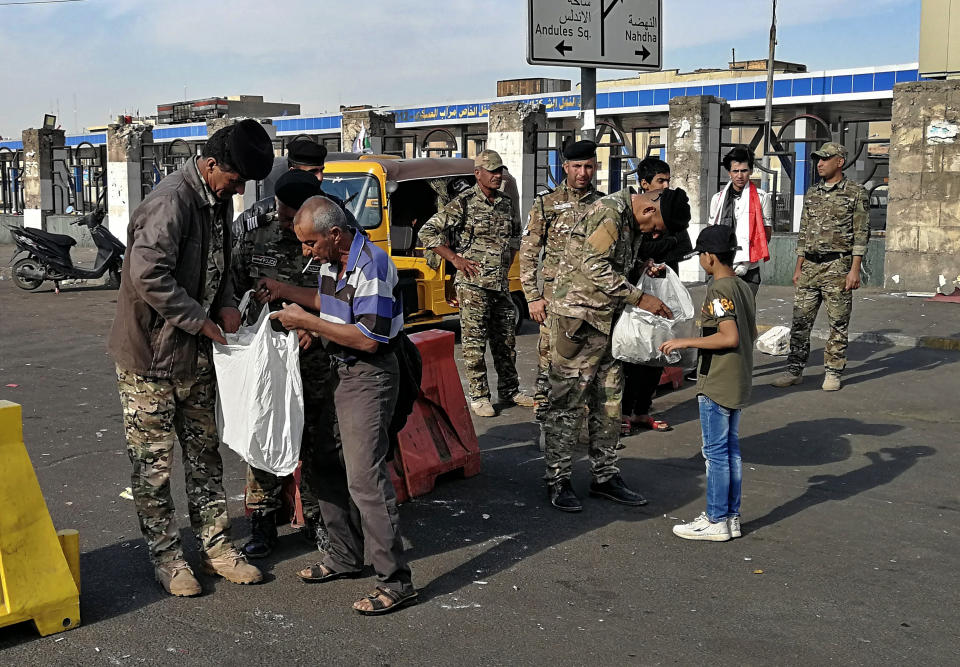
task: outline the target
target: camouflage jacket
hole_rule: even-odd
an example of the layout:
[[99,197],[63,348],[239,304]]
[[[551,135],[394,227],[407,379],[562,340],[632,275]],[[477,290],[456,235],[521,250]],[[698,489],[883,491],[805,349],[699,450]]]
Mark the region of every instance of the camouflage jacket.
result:
[[822,180],[808,190],[805,196],[797,241],[797,254],[814,253],[850,252],[854,255],[865,256],[870,233],[866,190],[860,185],[845,178],[834,184],[827,184]]
[[419,241],[425,249],[446,245],[466,259],[477,262],[480,266],[480,274],[471,278],[459,271],[456,277],[457,284],[464,284],[491,290],[506,291],[509,283],[508,274],[514,253],[518,250],[520,238],[519,218],[509,197],[500,192],[494,192],[495,200],[491,203],[476,184],[459,195],[423,224],[419,232]]
[[527,301],[532,302],[544,297],[551,298],[558,265],[566,247],[570,230],[578,217],[604,194],[590,186],[586,191],[579,191],[571,187],[565,181],[551,192],[535,197],[521,241],[519,256],[520,278]]
[[571,230],[566,250],[560,262],[553,292],[552,312],[557,315],[582,319],[601,331],[609,335],[614,320],[625,303],[637,304],[643,295],[642,290],[630,284],[626,276],[637,259],[636,255],[643,236],[637,229],[631,205],[631,192],[627,189],[599,199],[576,221]]
[[235,249],[233,267],[234,293],[238,299],[249,289],[255,289],[258,280],[264,276],[297,286],[318,289],[319,262],[314,261],[304,274],[303,271],[310,259],[302,255],[302,246],[293,231],[283,229],[275,218],[270,224],[246,232]]

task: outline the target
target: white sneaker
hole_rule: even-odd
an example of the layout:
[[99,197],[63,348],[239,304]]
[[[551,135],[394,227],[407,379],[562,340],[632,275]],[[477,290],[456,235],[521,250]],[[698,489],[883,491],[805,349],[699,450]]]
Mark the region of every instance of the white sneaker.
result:
[[705,513],[701,513],[694,521],[686,524],[678,524],[673,527],[673,533],[682,539],[708,541],[727,541],[731,539],[731,532],[726,519],[715,523],[709,521]]
[[741,532],[740,516],[732,516],[727,518],[727,522],[730,533],[731,538],[740,538],[742,533]]

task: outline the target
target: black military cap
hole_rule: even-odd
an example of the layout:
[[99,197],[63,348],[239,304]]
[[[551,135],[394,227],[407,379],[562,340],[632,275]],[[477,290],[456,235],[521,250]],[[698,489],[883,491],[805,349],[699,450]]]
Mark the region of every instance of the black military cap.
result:
[[682,188],[663,190],[660,196],[661,215],[667,228],[672,231],[677,231],[687,228],[691,219],[691,211],[687,194]]
[[232,167],[247,180],[262,180],[270,173],[274,157],[272,141],[260,123],[252,119],[246,119],[230,127],[232,131],[229,146]]
[[719,225],[710,225],[703,229],[699,235],[694,250],[699,253],[707,252],[705,253],[717,254],[734,251],[738,249],[736,234],[734,228],[730,226],[717,224]]
[[308,139],[298,139],[287,145],[287,153],[288,161],[291,166],[297,165],[310,166],[323,166],[328,151],[326,147]]
[[299,209],[308,198],[323,194],[321,184],[313,174],[299,170],[289,170],[278,179],[275,188],[275,195],[279,201],[293,209]]
[[564,145],[562,152],[564,159],[569,161],[578,160],[586,160],[596,157],[596,152],[597,146],[596,142],[585,140],[570,142]]

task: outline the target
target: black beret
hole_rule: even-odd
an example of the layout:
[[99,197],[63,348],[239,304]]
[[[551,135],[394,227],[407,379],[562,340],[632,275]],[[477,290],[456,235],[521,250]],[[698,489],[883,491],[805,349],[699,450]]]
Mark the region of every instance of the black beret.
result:
[[287,155],[290,165],[319,166],[323,165],[328,152],[326,147],[311,140],[307,139],[298,139],[287,145]]
[[689,225],[691,218],[691,211],[687,194],[682,188],[664,189],[660,195],[661,213],[664,223],[669,230],[674,231],[686,229]]
[[275,195],[279,201],[293,209],[299,209],[308,198],[323,194],[320,181],[311,173],[299,170],[289,170],[278,179],[275,188]]
[[232,162],[231,166],[247,180],[261,180],[269,174],[273,165],[274,154],[272,141],[263,127],[256,121],[252,119],[246,119],[230,127],[231,131],[229,149]]
[[562,153],[565,160],[586,160],[596,156],[597,143],[587,140],[566,143],[563,147]]

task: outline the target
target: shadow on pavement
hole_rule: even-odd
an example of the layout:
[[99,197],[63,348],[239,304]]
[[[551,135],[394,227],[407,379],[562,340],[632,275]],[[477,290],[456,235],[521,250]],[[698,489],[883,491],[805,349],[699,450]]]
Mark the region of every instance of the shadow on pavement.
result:
[[826,418],[807,421],[797,421],[775,429],[741,439],[741,454],[744,462],[769,466],[814,466],[840,462],[849,459],[853,450],[848,435],[886,436],[902,430],[903,426],[892,424],[870,424],[847,418]]
[[928,446],[904,446],[887,448],[865,454],[871,463],[862,467],[840,475],[816,475],[809,478],[809,487],[802,495],[779,506],[763,516],[743,524],[744,533],[751,532],[781,521],[820,503],[843,500],[889,483],[914,465],[919,458],[933,455],[937,450]]
[[[484,449],[484,470],[481,475],[446,489],[440,484],[432,495],[405,506],[404,532],[416,546],[408,553],[412,560],[469,547],[483,546],[483,551],[429,581],[417,581],[422,601],[456,592],[477,580],[491,577],[536,554],[560,547],[566,542],[615,522],[638,522],[661,517],[701,496],[703,465],[695,459],[642,459],[635,455],[642,450],[628,445],[619,463],[625,481],[632,488],[641,492],[650,501],[647,506],[629,507],[588,496],[589,462],[583,461],[584,451],[575,451],[573,484],[584,505],[583,513],[567,514],[549,507],[545,484],[542,480],[544,465],[541,451],[530,441],[538,431],[534,424],[495,426],[481,438]],[[609,546],[598,541],[596,545],[597,552]],[[572,580],[583,578],[577,573],[571,573]]]

